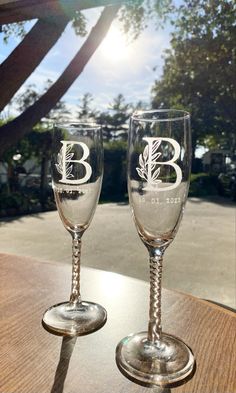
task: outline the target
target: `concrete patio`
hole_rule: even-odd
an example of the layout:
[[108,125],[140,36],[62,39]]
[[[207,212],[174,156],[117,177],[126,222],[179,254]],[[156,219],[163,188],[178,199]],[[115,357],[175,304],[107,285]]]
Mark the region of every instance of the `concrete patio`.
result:
[[[235,218],[235,204],[223,199],[212,201],[192,198],[188,200],[184,217],[178,233],[174,241],[166,252],[164,266],[163,284],[168,288],[180,290],[202,298],[209,299],[235,308],[236,304]],[[82,265],[119,273],[148,281],[148,255],[146,249],[138,238],[128,205],[110,204],[103,204],[98,207],[90,227],[84,234],[82,249]],[[58,214],[54,211],[25,217],[0,220],[0,248],[1,252],[32,256],[44,260],[52,260],[71,264],[71,240],[60,221]]]

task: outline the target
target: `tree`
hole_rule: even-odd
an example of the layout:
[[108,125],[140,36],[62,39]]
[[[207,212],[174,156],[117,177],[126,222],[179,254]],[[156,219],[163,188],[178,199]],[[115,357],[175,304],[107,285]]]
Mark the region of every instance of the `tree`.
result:
[[131,104],[126,103],[123,94],[118,94],[113,100],[113,101],[109,106],[108,111],[100,113],[97,119],[100,124],[103,124],[104,134],[104,140],[108,141],[111,140],[119,139],[123,140],[127,140],[127,130],[128,128],[127,121],[130,115],[131,108]]
[[90,121],[95,119],[98,115],[98,111],[94,110],[91,106],[91,105],[93,101],[93,96],[89,93],[85,93],[80,101],[79,109],[77,113],[78,115],[78,119],[84,121]]
[[185,0],[179,11],[178,17],[175,23],[175,30],[172,36],[171,49],[166,52],[164,68],[162,78],[156,82],[152,90],[152,107],[166,107],[185,108],[191,112],[193,137],[193,155],[198,144],[205,144],[214,137],[215,144],[231,145],[233,151],[236,147],[235,131],[236,127],[235,111],[236,103],[236,88],[235,83],[236,67],[235,69],[236,51],[235,44],[236,40],[235,3],[229,0]]

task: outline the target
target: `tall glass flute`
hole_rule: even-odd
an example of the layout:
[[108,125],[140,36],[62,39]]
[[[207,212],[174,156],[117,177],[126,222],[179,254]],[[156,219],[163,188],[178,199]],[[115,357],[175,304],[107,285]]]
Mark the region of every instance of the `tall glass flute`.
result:
[[189,187],[191,152],[190,117],[187,112],[172,109],[135,112],[130,121],[128,156],[128,187],[130,204],[138,233],[141,239],[148,250],[150,259],[150,303],[148,331],[130,335],[122,340],[117,346],[116,359],[119,368],[126,376],[144,385],[153,385],[168,386],[188,376],[194,368],[194,358],[190,349],[179,339],[171,335],[162,332],[161,321],[161,290],[162,264],[164,252],[174,238],[179,226],[184,209]]
[[52,178],[52,184],[57,207],[60,217],[65,227],[72,237],[72,283],[70,301],[51,306],[44,314],[42,323],[47,330],[56,334],[68,336],[85,335],[97,330],[103,326],[106,321],[107,316],[106,311],[103,307],[97,304],[81,300],[80,289],[80,269],[81,239],[84,232],[88,227],[94,214],[98,201],[101,188],[103,173],[103,158],[102,131],[100,125],[92,124],[75,123],[68,125],[57,125],[54,130],[53,137]]

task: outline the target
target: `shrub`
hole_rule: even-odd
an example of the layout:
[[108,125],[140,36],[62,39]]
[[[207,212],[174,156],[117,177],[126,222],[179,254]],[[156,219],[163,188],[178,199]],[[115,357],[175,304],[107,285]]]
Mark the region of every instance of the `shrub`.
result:
[[205,173],[200,173],[196,174],[192,174],[191,177],[189,193],[190,198],[191,197],[204,197],[218,194],[218,181],[217,176],[210,175]]
[[126,175],[127,167],[126,162],[127,150],[127,146],[126,142],[120,141],[114,141],[108,143],[104,145],[104,175],[102,188],[101,195],[101,201],[107,202],[110,201],[114,202],[125,201],[127,198],[127,186]]

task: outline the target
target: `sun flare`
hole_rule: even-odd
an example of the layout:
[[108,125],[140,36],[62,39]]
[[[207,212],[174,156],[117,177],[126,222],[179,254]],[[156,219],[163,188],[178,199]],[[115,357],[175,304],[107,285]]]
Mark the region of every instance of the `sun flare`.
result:
[[127,59],[130,53],[130,51],[129,46],[126,39],[125,35],[117,28],[113,26],[112,26],[110,30],[104,40],[101,46],[101,54],[112,62]]

